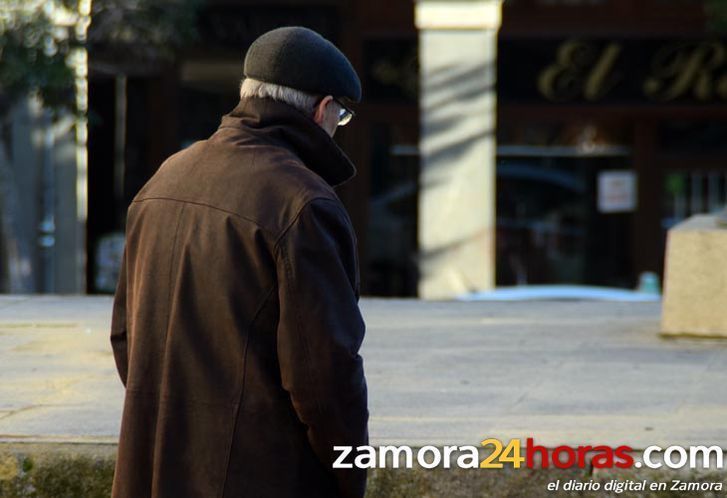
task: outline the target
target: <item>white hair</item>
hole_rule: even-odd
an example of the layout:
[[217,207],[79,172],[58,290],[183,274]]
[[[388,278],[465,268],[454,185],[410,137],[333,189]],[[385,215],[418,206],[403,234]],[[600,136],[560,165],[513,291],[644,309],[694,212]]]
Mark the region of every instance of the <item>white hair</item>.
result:
[[269,98],[286,103],[307,114],[311,114],[315,106],[319,99],[317,96],[289,87],[260,81],[252,78],[246,78],[241,82],[240,95],[241,98]]

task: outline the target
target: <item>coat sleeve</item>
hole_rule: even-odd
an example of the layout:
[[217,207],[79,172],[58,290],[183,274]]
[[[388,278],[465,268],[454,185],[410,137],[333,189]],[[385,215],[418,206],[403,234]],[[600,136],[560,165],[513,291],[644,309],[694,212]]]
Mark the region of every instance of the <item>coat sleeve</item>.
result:
[[349,219],[340,202],[330,199],[317,199],[308,204],[278,243],[276,254],[279,284],[280,316],[278,330],[277,346],[283,386],[290,394],[294,408],[301,422],[307,426],[308,439],[318,458],[335,476],[341,495],[347,498],[361,498],[365,493],[366,471],[359,469],[333,469],[332,465],[339,454],[332,448],[342,445],[355,447],[368,444],[368,426],[367,393],[362,359],[358,353],[363,340],[365,328],[358,306],[358,267],[354,234]]
[[122,382],[126,387],[128,367],[127,317],[126,312],[126,292],[127,288],[126,275],[126,251],[124,251],[121,264],[113,306],[110,340],[118,372]]

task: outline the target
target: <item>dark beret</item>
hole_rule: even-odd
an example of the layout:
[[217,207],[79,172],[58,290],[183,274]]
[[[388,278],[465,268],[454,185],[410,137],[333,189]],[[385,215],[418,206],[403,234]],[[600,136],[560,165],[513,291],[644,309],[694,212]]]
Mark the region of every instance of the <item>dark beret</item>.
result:
[[340,98],[346,98],[358,103],[361,99],[361,84],[359,78],[349,60],[335,45],[314,31],[301,27],[284,27],[267,32],[255,40],[249,48],[244,61],[244,76],[261,81],[281,85],[318,95],[330,95]]

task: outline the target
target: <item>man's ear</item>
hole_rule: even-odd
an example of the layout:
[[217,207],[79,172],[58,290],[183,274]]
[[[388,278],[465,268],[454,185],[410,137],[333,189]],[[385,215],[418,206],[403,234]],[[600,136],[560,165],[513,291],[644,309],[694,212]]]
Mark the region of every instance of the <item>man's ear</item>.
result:
[[313,118],[316,123],[320,126],[322,126],[325,120],[326,116],[326,110],[327,106],[333,99],[331,95],[325,97],[320,101],[315,110]]

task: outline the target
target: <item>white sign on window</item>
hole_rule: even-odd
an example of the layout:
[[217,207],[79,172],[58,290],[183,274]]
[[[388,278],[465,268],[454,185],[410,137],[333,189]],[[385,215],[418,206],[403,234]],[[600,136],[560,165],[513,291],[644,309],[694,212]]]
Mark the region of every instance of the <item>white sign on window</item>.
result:
[[598,211],[604,213],[618,213],[631,212],[635,210],[637,206],[637,178],[635,172],[627,170],[611,170],[600,172],[598,178]]

